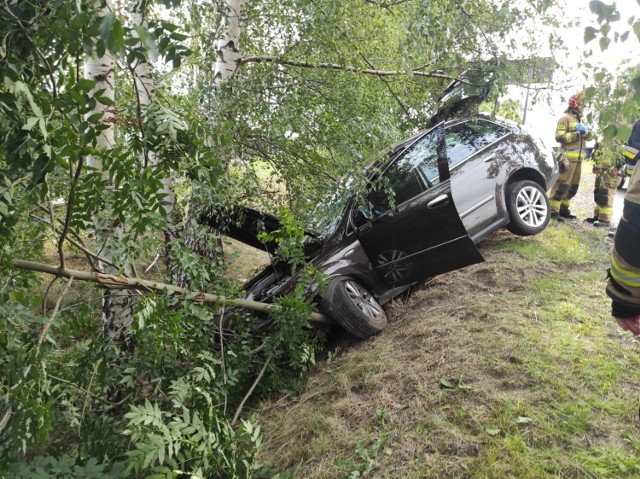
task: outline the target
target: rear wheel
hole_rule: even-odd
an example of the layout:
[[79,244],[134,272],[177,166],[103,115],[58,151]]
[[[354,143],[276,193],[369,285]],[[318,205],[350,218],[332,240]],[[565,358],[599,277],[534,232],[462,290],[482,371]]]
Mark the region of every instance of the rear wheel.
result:
[[550,210],[548,197],[540,185],[530,180],[525,180],[513,183],[508,186],[506,192],[506,199],[510,222],[507,226],[508,230],[517,235],[526,236],[538,234],[544,230],[548,224],[550,217]]
[[350,278],[339,278],[332,281],[325,292],[326,297],[333,298],[330,307],[332,319],[353,336],[362,339],[367,338],[381,332],[387,326],[387,316],[381,306],[368,290],[356,281]]

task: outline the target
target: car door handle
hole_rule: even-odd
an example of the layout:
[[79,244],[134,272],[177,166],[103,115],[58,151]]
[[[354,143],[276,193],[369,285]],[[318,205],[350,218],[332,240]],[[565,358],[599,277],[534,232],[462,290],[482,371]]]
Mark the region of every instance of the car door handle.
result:
[[494,159],[495,159],[496,155],[495,153],[493,154],[492,154],[487,157],[482,161],[487,162],[488,162]]
[[442,194],[429,202],[426,206],[430,208],[434,207],[438,207],[448,203],[449,196],[445,194]]

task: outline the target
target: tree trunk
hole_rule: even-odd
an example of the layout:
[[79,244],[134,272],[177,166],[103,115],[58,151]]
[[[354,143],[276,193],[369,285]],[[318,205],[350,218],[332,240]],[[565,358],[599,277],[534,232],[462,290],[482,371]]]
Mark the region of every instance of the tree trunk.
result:
[[[232,77],[239,68],[241,23],[244,0],[224,0],[222,11],[223,18],[221,23],[222,31],[220,38],[215,42],[216,61],[213,67],[212,77],[214,86],[214,96],[209,108],[215,113],[208,117],[214,121],[222,85]],[[207,263],[211,263],[222,250],[222,243],[218,240],[215,245],[196,235],[195,231],[198,226],[197,221],[203,207],[198,202],[199,195],[197,185],[194,185],[192,190],[190,204],[183,230],[179,234],[183,244],[190,250],[196,253]],[[183,288],[191,288],[186,273],[175,263],[171,269],[171,281]],[[209,228],[209,237],[215,237],[216,232]],[[220,252],[213,251],[216,245]]]
[[217,59],[214,67],[213,78],[215,86],[219,88],[222,84],[230,79],[235,73],[238,67],[238,61],[240,57],[240,47],[239,40],[241,32],[241,16],[244,0],[225,0],[223,7],[223,31],[221,36],[216,42],[215,47]]
[[[127,344],[127,337],[133,320],[132,295],[131,291],[122,291],[115,294],[108,290],[103,294],[102,305],[102,316],[105,336]],[[95,240],[99,248],[103,248],[99,253],[101,257],[113,264],[120,264],[121,255],[118,251],[118,247],[121,243],[124,232],[124,225],[113,221],[113,217],[109,212],[109,207],[94,213]],[[90,57],[85,60],[85,78],[98,82],[93,91],[104,90],[101,96],[114,100],[115,93],[114,86],[114,78],[115,60],[107,53],[100,58]],[[90,114],[102,113],[101,123],[110,126],[102,132],[97,140],[98,148],[105,151],[115,148],[115,128],[114,124],[115,111],[113,107],[96,102],[96,106]],[[101,173],[106,189],[110,189],[108,174],[103,168],[100,156],[90,156],[87,160],[87,165]],[[101,273],[112,274],[118,272],[103,261],[98,261],[98,268]],[[131,275],[130,266],[125,264],[124,269],[125,274]],[[102,10],[105,14],[110,12],[109,1]]]
[[[140,119],[147,108],[155,98],[156,90],[156,86],[151,63],[146,59],[138,59],[133,72],[135,92],[137,96],[138,106],[138,115]],[[173,190],[171,177],[168,174],[162,181],[163,186],[161,191],[164,195],[165,201],[165,207],[169,220],[175,204],[175,196]],[[144,166],[149,166],[153,168],[158,167],[158,159],[156,153],[145,146],[144,151],[141,156],[141,161]],[[132,16],[132,20],[133,24],[147,29],[147,22],[144,11],[136,11]],[[145,133],[141,126],[140,134],[144,137]],[[171,225],[171,220],[167,222]]]

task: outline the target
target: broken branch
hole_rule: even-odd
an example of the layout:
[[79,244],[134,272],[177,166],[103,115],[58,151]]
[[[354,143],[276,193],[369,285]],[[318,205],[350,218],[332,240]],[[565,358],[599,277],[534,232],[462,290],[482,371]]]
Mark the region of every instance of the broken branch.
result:
[[[174,285],[136,278],[127,278],[114,275],[75,270],[22,260],[14,259],[12,263],[14,268],[25,270],[50,274],[61,277],[97,283],[101,287],[108,289],[131,289],[145,291],[165,292],[172,295],[176,295],[185,300],[203,303],[214,304],[220,303],[254,311],[267,313],[280,310],[280,305],[264,303],[245,299],[228,299],[222,296],[201,292],[193,292]],[[331,324],[333,322],[328,317],[320,313],[312,312],[309,320],[314,322]]]

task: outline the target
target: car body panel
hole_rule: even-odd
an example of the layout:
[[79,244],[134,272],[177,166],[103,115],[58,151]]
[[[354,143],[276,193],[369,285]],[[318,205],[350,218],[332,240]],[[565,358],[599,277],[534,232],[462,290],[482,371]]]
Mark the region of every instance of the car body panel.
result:
[[357,228],[357,234],[369,258],[387,286],[391,287],[411,284],[422,279],[456,269],[482,260],[466,231],[459,217],[451,195],[450,180],[437,185],[378,217]]
[[[355,278],[382,304],[421,280],[484,260],[474,244],[510,220],[505,196],[507,187],[513,181],[532,180],[548,191],[558,176],[558,168],[551,152],[538,140],[514,124],[478,116],[439,124],[400,143],[389,152],[386,160],[377,161],[369,176],[370,186],[363,205],[352,192],[337,215],[331,211],[330,231],[320,235],[308,230],[304,247],[306,260],[322,271],[328,280],[341,277]],[[277,249],[275,242],[265,244],[258,235],[260,231],[275,231],[282,226],[277,217],[246,208],[235,208],[232,215],[205,215],[203,221],[234,238],[272,253]],[[290,294],[297,284],[297,276],[285,262],[275,261],[245,286],[246,294],[256,301],[272,301],[275,296]],[[322,311],[330,315],[332,299],[317,290],[317,285],[310,285],[308,297],[319,296]],[[448,132],[466,132],[467,144],[447,143]],[[479,122],[491,132],[474,138]],[[386,189],[377,192],[375,185],[380,178]],[[346,182],[349,189],[354,182]]]

